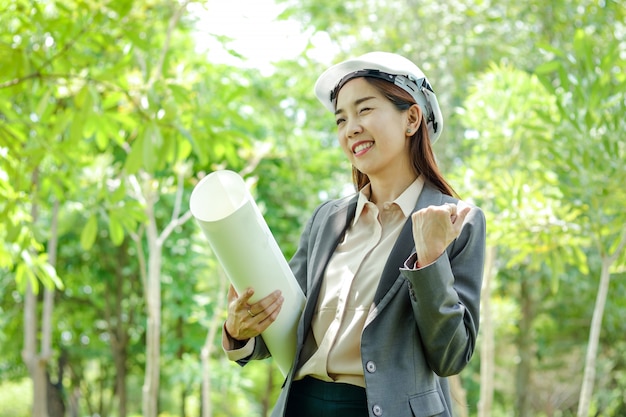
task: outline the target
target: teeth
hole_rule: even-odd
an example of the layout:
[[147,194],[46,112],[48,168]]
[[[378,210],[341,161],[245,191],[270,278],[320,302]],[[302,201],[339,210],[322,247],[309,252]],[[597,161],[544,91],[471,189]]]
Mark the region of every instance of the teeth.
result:
[[356,154],[364,150],[373,146],[373,143],[369,142],[361,144],[360,144],[354,148],[353,152]]

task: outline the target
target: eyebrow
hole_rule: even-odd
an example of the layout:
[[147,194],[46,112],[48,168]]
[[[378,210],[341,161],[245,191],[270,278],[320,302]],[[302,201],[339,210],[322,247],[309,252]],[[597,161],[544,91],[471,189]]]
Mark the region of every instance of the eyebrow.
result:
[[[377,98],[373,96],[368,96],[355,100],[353,104],[355,106],[356,106],[366,101]],[[336,115],[343,112],[343,109],[338,109],[335,111],[335,115]]]

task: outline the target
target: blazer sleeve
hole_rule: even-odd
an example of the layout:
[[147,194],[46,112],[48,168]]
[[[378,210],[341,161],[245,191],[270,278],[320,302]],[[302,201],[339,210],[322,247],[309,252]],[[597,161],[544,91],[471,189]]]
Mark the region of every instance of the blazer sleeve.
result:
[[474,352],[479,325],[480,299],[485,252],[486,227],[484,213],[478,208],[474,206],[467,216],[460,234],[434,263],[417,270],[402,269],[401,273],[409,282],[409,290],[414,316],[424,348],[427,361],[435,373],[443,377],[459,373],[468,363]]

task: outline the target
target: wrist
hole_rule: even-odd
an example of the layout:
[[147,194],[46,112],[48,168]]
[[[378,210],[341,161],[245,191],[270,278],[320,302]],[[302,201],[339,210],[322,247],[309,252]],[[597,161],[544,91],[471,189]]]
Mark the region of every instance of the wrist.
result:
[[233,333],[230,329],[229,331],[228,321],[226,321],[224,326],[224,330],[228,338],[233,341],[238,342],[245,342],[249,339],[243,340],[241,339],[234,335],[233,336],[234,331]]
[[443,253],[443,252],[437,255],[429,254],[418,254],[418,257],[416,261],[416,268],[422,268],[431,264],[435,262]]

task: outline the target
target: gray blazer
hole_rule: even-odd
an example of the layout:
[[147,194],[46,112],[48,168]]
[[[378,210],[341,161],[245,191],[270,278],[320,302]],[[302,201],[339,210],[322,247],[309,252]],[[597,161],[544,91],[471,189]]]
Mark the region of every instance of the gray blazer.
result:
[[[415,253],[410,218],[405,224],[386,263],[361,337],[361,354],[370,416],[409,417],[452,416],[452,403],[446,377],[458,373],[466,366],[474,351],[478,330],[480,296],[485,248],[485,221],[482,210],[472,206],[459,236],[435,263],[416,271],[402,269],[406,260]],[[286,379],[272,414],[273,417],[283,417],[289,392],[295,372],[315,352],[314,339],[308,336],[324,272],[331,256],[354,217],[357,199],[353,196],[324,203],[317,208],[303,231],[297,252],[289,263],[308,299],[298,327],[295,363]],[[426,183],[415,206],[415,211],[428,206],[458,202]],[[268,351],[261,338],[257,337],[253,355],[239,362],[242,366],[250,360],[269,357]]]

